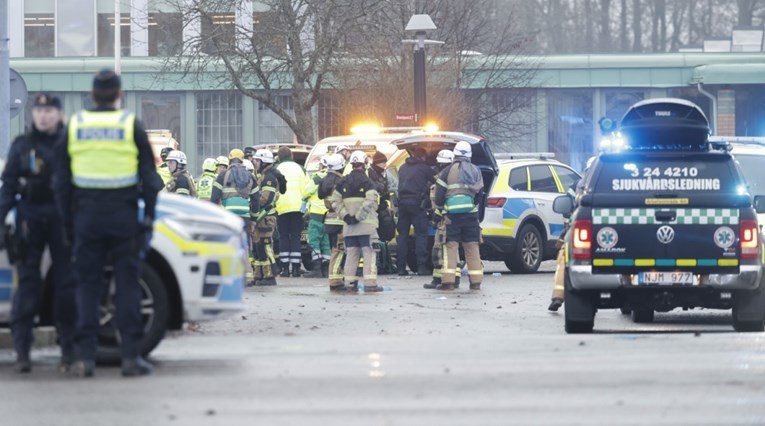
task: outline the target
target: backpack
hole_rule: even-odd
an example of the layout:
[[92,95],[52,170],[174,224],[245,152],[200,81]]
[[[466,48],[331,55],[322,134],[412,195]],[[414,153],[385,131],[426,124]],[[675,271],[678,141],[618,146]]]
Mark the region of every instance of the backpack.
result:
[[223,187],[230,187],[229,183],[233,182],[233,186],[237,191],[239,196],[245,198],[249,198],[252,187],[252,174],[243,166],[236,165],[229,168],[224,177]]
[[271,170],[271,171],[274,175],[278,183],[279,187],[279,192],[280,194],[284,194],[286,193],[287,185],[287,180],[285,176],[277,169],[274,166]]

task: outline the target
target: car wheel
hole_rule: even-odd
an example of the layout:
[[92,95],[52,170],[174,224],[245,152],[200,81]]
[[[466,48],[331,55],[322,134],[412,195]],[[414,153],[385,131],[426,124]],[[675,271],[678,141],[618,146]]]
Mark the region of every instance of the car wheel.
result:
[[649,323],[653,322],[655,313],[653,309],[634,309],[631,313],[631,318],[634,323]]
[[564,298],[565,302],[564,306],[565,320],[565,331],[570,334],[591,333],[594,327],[594,323],[595,307],[591,297],[585,293],[573,291],[567,269],[564,275],[565,293]]
[[521,228],[516,240],[516,247],[509,260],[510,262],[509,268],[515,273],[527,274],[536,272],[541,264],[543,253],[543,246],[540,233],[536,227],[530,224],[526,224]]
[[[143,263],[139,280],[142,291],[141,312],[144,329],[144,335],[141,345],[141,355],[146,356],[157,346],[164,336],[167,328],[169,309],[169,301],[166,289],[160,277],[150,265]],[[115,292],[115,285],[113,276],[111,271],[107,271],[109,287],[101,306],[100,328],[98,334],[98,342],[96,360],[99,364],[117,364],[121,361],[120,342],[120,334],[117,327],[116,318],[116,307],[114,302]]]

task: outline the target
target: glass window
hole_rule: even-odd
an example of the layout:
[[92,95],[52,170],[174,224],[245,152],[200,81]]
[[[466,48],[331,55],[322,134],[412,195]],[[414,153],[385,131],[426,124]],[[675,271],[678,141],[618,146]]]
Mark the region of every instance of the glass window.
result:
[[527,167],[520,167],[511,170],[509,178],[509,185],[513,190],[520,191],[528,191]]
[[605,116],[616,120],[620,120],[630,106],[644,99],[645,95],[642,90],[635,91],[615,90],[610,90],[605,92],[605,101],[606,103]]
[[[97,56],[101,56],[105,57],[114,56],[114,13],[99,13],[97,19],[98,37],[97,46],[98,44]],[[120,33],[121,56],[130,56],[130,45],[131,41],[130,22],[130,16],[126,14],[121,14]]]
[[55,52],[54,46],[55,34],[54,28],[55,22],[53,14],[26,14],[24,20],[24,41],[25,57],[53,57]]
[[149,56],[173,56],[179,54],[182,48],[182,38],[183,26],[181,14],[171,13],[149,13],[148,34]]
[[553,168],[558,177],[558,178],[562,185],[564,192],[570,188],[574,191],[576,190],[575,185],[579,181],[580,177],[577,173],[570,169],[566,167],[562,166],[553,166]]
[[235,13],[216,13],[203,14],[201,21],[201,30],[202,52],[209,54],[214,54],[218,51],[234,44],[236,31],[235,18]]
[[179,142],[182,147],[181,122],[181,96],[178,94],[164,94],[140,94],[138,98],[141,104],[141,119],[144,125],[147,130],[169,130],[175,140]]
[[[295,136],[291,129],[284,120],[268,108],[263,104],[259,102],[257,111],[258,117],[258,136],[256,140],[256,144],[291,143],[295,143]],[[275,102],[282,108],[292,113],[293,108],[292,97],[288,95],[279,95],[275,97]]]
[[201,92],[196,94],[197,122],[197,147],[198,159],[197,170],[201,169],[201,162],[208,157],[215,157],[228,154],[231,149],[243,147],[242,128],[242,96],[237,92]]
[[591,91],[585,90],[548,90],[547,104],[548,108],[548,138],[550,151],[554,152],[558,160],[570,166],[576,170],[583,170],[586,160],[593,154],[593,95]]
[[338,136],[343,134],[343,128],[340,112],[340,108],[337,100],[330,95],[322,95],[319,100],[318,105],[318,129],[319,139],[334,136]]
[[535,166],[530,166],[529,170],[531,182],[531,191],[540,192],[558,192],[558,188],[549,166],[545,165],[539,165]]

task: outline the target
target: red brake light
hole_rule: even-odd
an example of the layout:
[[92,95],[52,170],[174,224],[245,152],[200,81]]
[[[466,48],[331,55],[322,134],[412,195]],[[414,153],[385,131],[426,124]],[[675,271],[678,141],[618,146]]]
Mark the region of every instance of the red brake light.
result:
[[573,259],[590,259],[591,257],[592,225],[592,220],[575,220],[572,227],[573,231],[572,236]]
[[507,199],[503,197],[491,197],[487,199],[486,206],[488,208],[499,208],[503,207],[506,202]]
[[741,256],[742,259],[756,259],[759,255],[759,229],[757,220],[749,219],[740,220],[740,234]]

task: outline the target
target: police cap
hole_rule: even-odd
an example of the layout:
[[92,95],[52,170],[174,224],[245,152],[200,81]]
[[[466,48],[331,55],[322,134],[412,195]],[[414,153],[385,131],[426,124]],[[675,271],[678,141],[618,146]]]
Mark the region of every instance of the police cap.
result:
[[33,107],[52,107],[61,110],[62,108],[62,104],[60,98],[51,94],[43,93],[37,95],[34,100]]

